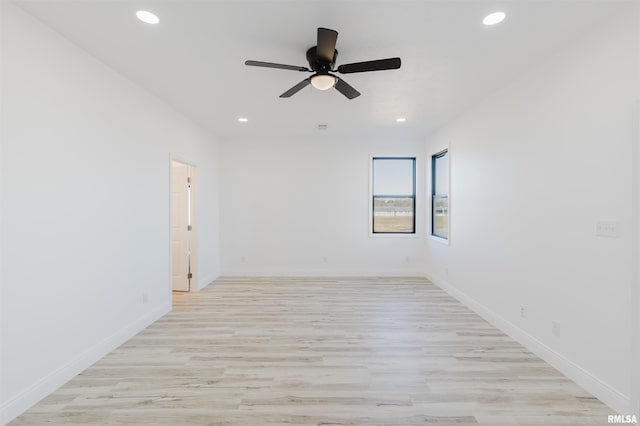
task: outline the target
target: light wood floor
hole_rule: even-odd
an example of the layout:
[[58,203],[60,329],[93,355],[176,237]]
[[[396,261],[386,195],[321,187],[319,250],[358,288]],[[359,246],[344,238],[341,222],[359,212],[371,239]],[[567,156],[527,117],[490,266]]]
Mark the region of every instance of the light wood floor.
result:
[[157,424],[186,425],[482,425],[604,425],[613,411],[425,279],[392,278],[318,279],[271,278],[267,279],[220,279],[200,293],[175,294],[173,311],[95,364],[13,422],[17,425],[55,424],[60,425]]

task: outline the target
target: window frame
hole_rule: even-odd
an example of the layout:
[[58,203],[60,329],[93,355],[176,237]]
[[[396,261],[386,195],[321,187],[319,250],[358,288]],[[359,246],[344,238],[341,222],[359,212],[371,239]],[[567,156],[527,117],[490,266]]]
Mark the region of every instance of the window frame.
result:
[[[429,238],[433,240],[446,244],[449,244],[451,233],[451,217],[450,213],[451,209],[451,196],[450,192],[451,186],[450,181],[451,171],[450,150],[448,146],[431,155],[430,168],[430,210],[430,227]],[[443,195],[447,197],[447,236],[439,235],[435,233],[435,221],[436,215],[434,214],[435,198],[443,198]],[[447,181],[447,193],[445,194],[436,194],[436,160],[446,155],[447,157],[448,166]]]
[[[369,205],[369,235],[377,237],[417,237],[417,160],[417,156],[385,156],[375,155],[370,157],[369,165],[370,167],[370,182]],[[395,195],[391,194],[379,195],[374,194],[374,168],[375,160],[410,160],[412,167],[412,195]],[[408,232],[379,232],[374,231],[374,222],[375,202],[376,198],[400,198],[411,199],[413,203],[412,231]]]

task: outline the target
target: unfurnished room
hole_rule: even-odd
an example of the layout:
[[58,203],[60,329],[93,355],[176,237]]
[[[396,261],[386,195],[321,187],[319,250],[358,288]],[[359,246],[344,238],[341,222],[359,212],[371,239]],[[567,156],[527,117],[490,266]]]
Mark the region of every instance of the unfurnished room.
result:
[[0,0],[0,425],[218,425],[222,426],[439,425],[513,426],[638,424],[640,417],[640,2],[631,0]]

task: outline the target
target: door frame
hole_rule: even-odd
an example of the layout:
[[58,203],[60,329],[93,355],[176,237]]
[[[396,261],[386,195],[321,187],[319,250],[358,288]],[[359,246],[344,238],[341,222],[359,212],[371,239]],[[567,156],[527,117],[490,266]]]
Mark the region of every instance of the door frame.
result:
[[179,156],[170,154],[168,163],[169,171],[168,194],[169,192],[169,221],[168,225],[169,239],[168,243],[169,251],[169,293],[171,296],[173,289],[172,277],[173,275],[172,265],[173,255],[171,229],[172,218],[171,213],[173,200],[172,195],[173,162],[177,162],[188,166],[190,179],[190,195],[189,199],[190,209],[191,232],[189,234],[189,248],[190,252],[189,261],[189,269],[192,275],[189,284],[189,292],[196,292],[200,290],[199,280],[198,255],[198,232],[199,228],[198,217],[198,165]]
[[[636,360],[640,359],[640,98],[634,102],[633,113],[632,156],[632,248],[632,275],[631,290],[632,350],[632,360]],[[631,368],[632,386],[630,398],[631,406],[631,410],[636,416],[640,416],[640,363],[636,362],[632,362]]]

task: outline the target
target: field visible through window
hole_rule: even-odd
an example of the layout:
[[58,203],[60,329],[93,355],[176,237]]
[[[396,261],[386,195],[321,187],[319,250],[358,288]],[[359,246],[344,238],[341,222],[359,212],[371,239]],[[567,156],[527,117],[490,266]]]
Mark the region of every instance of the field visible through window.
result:
[[374,233],[413,233],[413,216],[374,216]]
[[373,224],[371,232],[375,234],[415,234],[415,157],[374,157],[373,161],[372,176],[372,220]]
[[414,202],[413,198],[407,197],[374,197],[373,222],[373,233],[414,233]]

